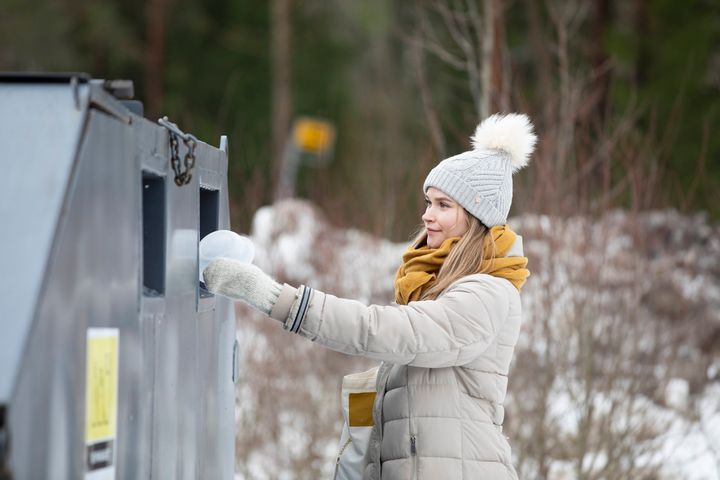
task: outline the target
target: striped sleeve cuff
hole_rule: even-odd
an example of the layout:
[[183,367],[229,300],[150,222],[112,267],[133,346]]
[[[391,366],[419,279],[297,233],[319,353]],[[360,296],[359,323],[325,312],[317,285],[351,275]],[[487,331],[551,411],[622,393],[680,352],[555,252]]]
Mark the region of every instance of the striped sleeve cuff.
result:
[[286,329],[293,333],[298,333],[307,313],[313,290],[306,286],[301,286],[298,290],[297,299],[292,307],[285,326]]
[[313,290],[305,285],[297,289],[289,285],[285,284],[282,289],[277,302],[275,304],[270,314],[271,317],[279,321],[283,322],[283,328],[294,333],[298,333],[307,313]]

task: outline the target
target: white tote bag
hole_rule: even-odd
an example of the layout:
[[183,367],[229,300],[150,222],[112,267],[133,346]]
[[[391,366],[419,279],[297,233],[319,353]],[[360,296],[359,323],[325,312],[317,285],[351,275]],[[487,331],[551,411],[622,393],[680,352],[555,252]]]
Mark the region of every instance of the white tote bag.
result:
[[343,428],[341,434],[334,476],[334,480],[361,480],[365,466],[367,462],[366,456],[373,424],[373,407],[376,395],[376,380],[379,366],[367,371],[344,376],[342,384],[342,396]]

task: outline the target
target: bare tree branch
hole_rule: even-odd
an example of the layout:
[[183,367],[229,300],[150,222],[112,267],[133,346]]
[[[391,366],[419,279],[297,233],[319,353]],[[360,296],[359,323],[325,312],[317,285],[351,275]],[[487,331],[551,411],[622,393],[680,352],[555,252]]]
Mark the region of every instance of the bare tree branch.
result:
[[440,124],[439,117],[433,103],[426,75],[423,53],[419,45],[416,42],[413,46],[413,52],[416,75],[420,91],[423,108],[430,132],[433,145],[436,152],[440,158],[444,158],[446,154],[445,145],[445,141]]

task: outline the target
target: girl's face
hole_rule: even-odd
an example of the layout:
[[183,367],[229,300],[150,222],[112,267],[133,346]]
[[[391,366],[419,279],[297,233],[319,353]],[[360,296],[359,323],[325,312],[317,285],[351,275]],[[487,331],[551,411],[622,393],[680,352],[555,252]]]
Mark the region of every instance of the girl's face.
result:
[[469,225],[466,211],[458,204],[442,192],[434,187],[430,187],[425,195],[426,205],[426,210],[422,217],[427,233],[427,245],[431,248],[438,248],[446,238],[456,237],[460,237],[466,233]]

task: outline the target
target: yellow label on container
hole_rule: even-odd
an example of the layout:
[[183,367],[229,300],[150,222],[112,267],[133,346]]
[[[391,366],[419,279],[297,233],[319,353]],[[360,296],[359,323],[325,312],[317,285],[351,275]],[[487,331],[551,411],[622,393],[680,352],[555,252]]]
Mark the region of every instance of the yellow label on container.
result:
[[86,388],[86,443],[90,444],[99,440],[115,438],[116,434],[117,400],[118,370],[118,329],[97,329],[88,329],[87,336],[87,365]]

